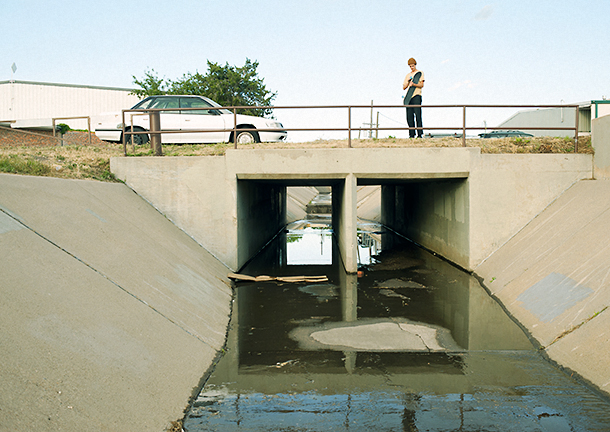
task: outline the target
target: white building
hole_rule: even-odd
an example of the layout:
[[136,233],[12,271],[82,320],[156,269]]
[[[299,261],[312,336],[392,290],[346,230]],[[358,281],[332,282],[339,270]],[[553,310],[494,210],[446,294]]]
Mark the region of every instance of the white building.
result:
[[[498,126],[503,129],[512,130],[521,130],[532,134],[536,136],[574,136],[574,130],[576,122],[576,110],[573,108],[548,108],[544,109],[526,110],[518,112]],[[600,117],[610,114],[610,100],[592,100],[573,105],[579,105],[578,114],[578,125],[579,135],[585,135],[591,133],[591,120]],[[536,130],[528,130],[527,127],[553,127],[572,128],[572,130],[558,130],[554,129]]]
[[[42,129],[52,129],[53,119],[58,119],[56,123],[64,123],[75,129],[87,129],[87,119],[68,120],[59,118],[72,117],[88,117],[92,118],[110,112],[115,112],[130,108],[139,101],[139,97],[129,94],[134,89],[36,82],[10,80],[12,81],[0,81],[0,126],[9,126],[13,128]],[[94,129],[94,120],[91,120],[91,128]]]

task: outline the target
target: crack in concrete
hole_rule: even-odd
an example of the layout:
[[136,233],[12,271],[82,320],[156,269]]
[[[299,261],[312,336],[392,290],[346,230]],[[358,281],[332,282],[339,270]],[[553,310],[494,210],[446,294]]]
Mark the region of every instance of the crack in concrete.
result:
[[597,312],[577,325],[565,331],[556,337],[551,343],[546,346],[542,347],[545,349],[551,346],[560,340],[564,337],[575,331],[585,324],[592,320],[600,315],[608,309],[608,305],[601,310]]
[[182,326],[167,316],[143,299],[128,290],[102,272],[51,240],[46,237],[29,226],[5,209],[0,207],[0,211],[13,220],[18,224],[22,226],[42,239],[87,267],[107,280],[121,290],[130,296],[148,307],[168,321],[206,345],[215,350],[217,349],[197,335]]

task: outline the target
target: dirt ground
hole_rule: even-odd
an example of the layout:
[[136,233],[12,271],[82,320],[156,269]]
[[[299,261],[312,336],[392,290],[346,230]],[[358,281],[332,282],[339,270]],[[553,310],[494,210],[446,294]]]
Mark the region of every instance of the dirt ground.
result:
[[[89,134],[85,132],[71,131],[65,134],[62,139],[54,138],[51,134],[29,133],[2,128],[0,132],[0,172],[58,177],[62,178],[91,179],[106,181],[114,181],[109,168],[110,157],[123,157],[124,153],[122,144],[100,141],[93,133],[89,144]],[[467,139],[465,144],[469,147],[480,147],[482,153],[574,153],[574,140],[570,138],[532,137],[534,138],[513,138]],[[393,138],[375,139],[352,139],[351,144],[353,148],[395,148],[418,147],[459,147],[463,145],[461,138],[446,137],[440,138],[406,139]],[[233,148],[233,144],[163,145],[163,156],[198,156],[223,155],[228,148]],[[348,148],[348,139],[341,140],[319,140],[308,142],[259,143],[250,145],[240,145],[240,148],[251,149],[255,148],[278,149]],[[153,155],[149,145],[134,147],[127,145],[127,157]],[[593,153],[589,137],[580,137],[578,153]]]

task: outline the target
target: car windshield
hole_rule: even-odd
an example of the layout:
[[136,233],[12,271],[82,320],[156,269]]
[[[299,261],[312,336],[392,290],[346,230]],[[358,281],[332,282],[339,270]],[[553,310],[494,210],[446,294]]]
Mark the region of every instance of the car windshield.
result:
[[[210,99],[206,98],[205,100],[211,104],[211,106],[218,107],[222,107],[218,103]],[[225,109],[220,109],[219,111],[224,114],[229,114],[233,113],[229,110]]]
[[138,103],[131,108],[132,109],[145,109],[149,108],[152,103],[157,99],[153,97],[149,97]]

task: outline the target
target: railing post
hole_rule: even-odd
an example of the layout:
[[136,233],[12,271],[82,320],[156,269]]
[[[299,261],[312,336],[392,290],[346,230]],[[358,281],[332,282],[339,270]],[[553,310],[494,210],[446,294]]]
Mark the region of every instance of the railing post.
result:
[[466,147],[466,106],[463,106],[463,126],[462,130],[463,134],[462,135],[462,139],[463,147]]
[[153,153],[156,156],[162,156],[162,152],[161,135],[159,132],[161,130],[160,119],[160,111],[149,111],[150,123],[151,141]]
[[348,106],[348,148],[350,148],[352,147],[351,142],[351,106]]
[[134,115],[135,114],[131,113],[130,118],[130,122],[131,126],[130,131],[130,137],[132,149],[132,151],[134,154],[135,156],[135,149],[134,136],[133,131],[134,133],[133,120]]
[[579,122],[579,106],[577,106],[575,112],[576,110],[575,119],[575,143],[574,152],[577,153],[578,153],[578,142]]
[[236,108],[234,105],[233,109],[234,125],[233,131],[234,145],[234,149],[237,149],[237,123],[236,112]]
[[122,110],[122,118],[121,122],[122,128],[122,141],[124,153],[124,156],[127,156],[126,146],[125,127],[125,112],[126,111]]
[[91,147],[92,142],[91,133],[91,120],[89,116],[87,118],[88,129],[89,139],[89,144]]

